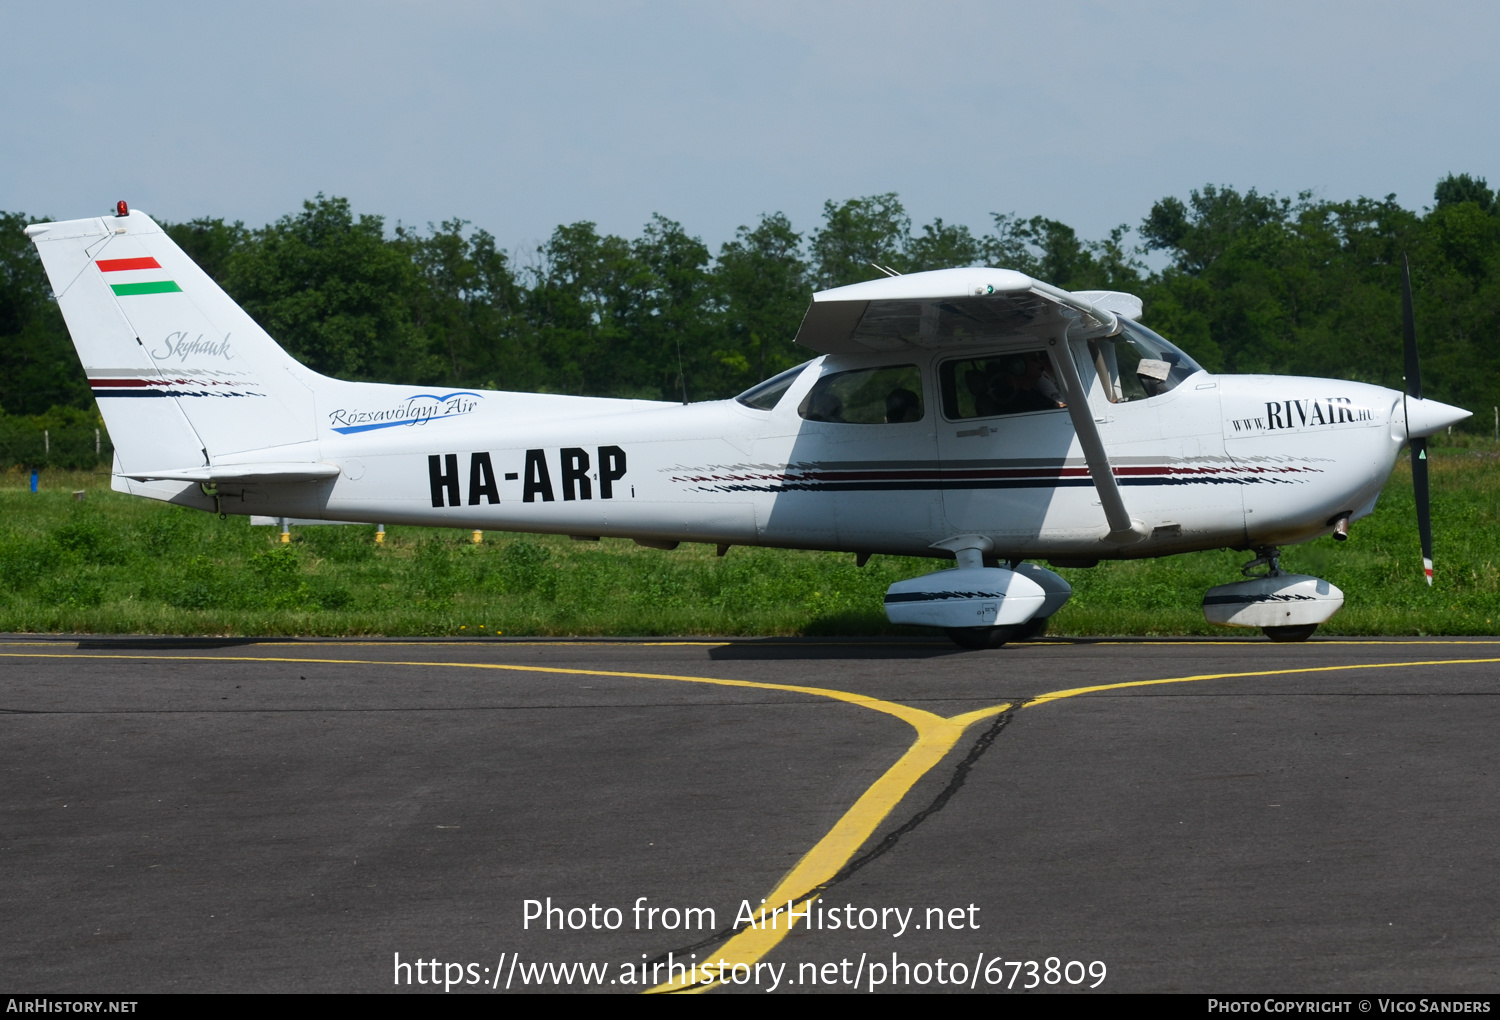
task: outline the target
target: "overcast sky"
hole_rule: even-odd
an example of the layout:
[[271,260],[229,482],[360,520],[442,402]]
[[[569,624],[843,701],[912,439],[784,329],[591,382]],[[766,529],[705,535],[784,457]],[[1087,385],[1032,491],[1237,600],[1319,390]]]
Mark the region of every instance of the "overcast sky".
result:
[[983,229],[994,211],[1055,217],[1096,238],[1119,222],[1138,223],[1156,199],[1213,183],[1335,198],[1393,193],[1409,208],[1430,204],[1434,182],[1450,170],[1500,178],[1496,101],[1500,3],[1005,3],[634,2],[585,3],[24,3],[0,0],[0,209],[71,218],[106,211],[118,197],[161,218],[224,217],[258,225],[291,211],[317,192],[350,197],[356,209],[415,224],[462,216],[517,250],[537,244],[559,223],[586,220],[631,237],[654,211],[678,220],[715,247],[764,212],[784,210],[803,231],[817,226],[823,201],[896,190],[918,224],[937,216]]

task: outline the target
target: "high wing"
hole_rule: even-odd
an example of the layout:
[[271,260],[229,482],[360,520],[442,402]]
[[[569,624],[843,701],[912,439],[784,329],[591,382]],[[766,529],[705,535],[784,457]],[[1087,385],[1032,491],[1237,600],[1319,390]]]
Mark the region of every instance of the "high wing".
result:
[[1119,330],[1118,318],[1138,319],[1142,310],[1141,300],[1133,295],[1107,291],[1068,292],[1008,269],[963,268],[885,278],[815,293],[795,341],[823,354],[887,352],[910,347],[929,348],[1067,332],[1074,340],[1113,335]]
[[1071,342],[1111,336],[1121,331],[1119,318],[1139,318],[1143,306],[1138,296],[1104,291],[1068,292],[1008,269],[964,268],[890,277],[816,293],[795,341],[825,354],[888,352],[911,348],[928,349],[1015,339],[1046,339],[1051,360],[1066,394],[1069,413],[1110,529],[1108,541],[1128,545],[1144,538],[1149,530],[1128,512],[1088,402]]

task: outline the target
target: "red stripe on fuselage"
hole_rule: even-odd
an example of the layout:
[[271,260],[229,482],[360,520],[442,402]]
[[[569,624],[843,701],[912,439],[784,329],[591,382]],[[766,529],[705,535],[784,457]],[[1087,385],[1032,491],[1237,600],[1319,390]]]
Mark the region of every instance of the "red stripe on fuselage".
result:
[[140,257],[136,258],[130,258],[99,260],[96,263],[101,272],[109,272],[151,269],[161,269],[159,263],[152,257]]

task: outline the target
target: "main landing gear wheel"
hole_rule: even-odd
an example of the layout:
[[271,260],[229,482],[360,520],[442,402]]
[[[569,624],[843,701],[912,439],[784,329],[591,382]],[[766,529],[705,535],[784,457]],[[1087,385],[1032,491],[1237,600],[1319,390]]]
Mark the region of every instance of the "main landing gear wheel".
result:
[[1000,648],[1009,642],[1037,638],[1046,633],[1049,618],[1043,617],[1030,620],[1018,625],[969,628],[947,628],[946,633],[956,644],[965,649],[976,650]]
[[1307,625],[1262,627],[1263,632],[1268,639],[1279,642],[1298,642],[1307,640],[1317,629],[1318,624],[1309,624]]
[[994,627],[947,628],[946,633],[954,643],[965,649],[978,650],[1000,648],[1015,637],[1016,628],[1008,626]]

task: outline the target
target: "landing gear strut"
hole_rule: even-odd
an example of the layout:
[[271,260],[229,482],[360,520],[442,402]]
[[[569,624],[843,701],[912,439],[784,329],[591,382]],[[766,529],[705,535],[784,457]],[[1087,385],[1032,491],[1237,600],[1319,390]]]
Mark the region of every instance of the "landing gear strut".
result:
[[[1274,577],[1281,576],[1279,561],[1280,552],[1279,547],[1271,546],[1262,546],[1254,549],[1256,557],[1244,565],[1241,569],[1244,576],[1253,578],[1260,577]],[[1263,566],[1268,569],[1264,572],[1260,572],[1256,569]]]

